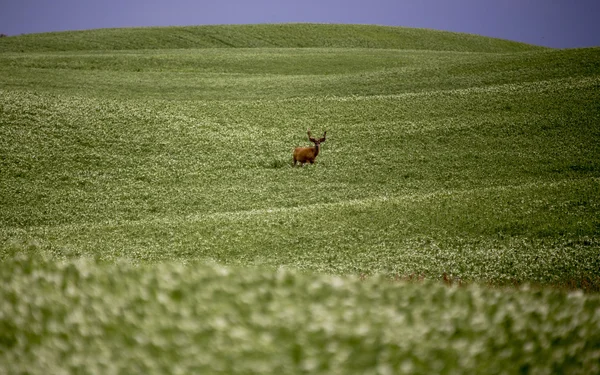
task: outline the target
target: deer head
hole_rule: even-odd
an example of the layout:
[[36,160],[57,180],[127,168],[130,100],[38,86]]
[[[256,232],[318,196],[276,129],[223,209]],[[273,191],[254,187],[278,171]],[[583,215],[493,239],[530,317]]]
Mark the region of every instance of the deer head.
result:
[[293,157],[293,163],[295,166],[298,161],[302,166],[307,162],[313,164],[320,150],[320,144],[326,141],[326,130],[322,137],[318,139],[312,137],[310,129],[308,129],[307,132],[309,141],[313,142],[315,147],[299,147],[294,150]]
[[316,144],[314,145],[319,145],[320,143],[325,142],[326,138],[326,131],[324,132],[323,137],[317,140],[315,138],[311,137],[311,133],[310,129],[307,129],[308,139],[312,142]]

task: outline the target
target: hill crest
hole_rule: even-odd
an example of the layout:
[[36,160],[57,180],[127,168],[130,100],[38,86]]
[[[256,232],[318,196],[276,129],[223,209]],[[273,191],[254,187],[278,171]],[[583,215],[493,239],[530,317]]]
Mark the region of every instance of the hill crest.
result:
[[507,40],[492,38],[471,34],[393,26],[341,24],[284,23],[286,24],[221,25],[154,27],[99,29],[19,35],[0,39],[0,52],[33,52],[56,51],[166,49],[215,48],[368,48],[470,52],[485,52],[502,53],[541,50],[546,48]]

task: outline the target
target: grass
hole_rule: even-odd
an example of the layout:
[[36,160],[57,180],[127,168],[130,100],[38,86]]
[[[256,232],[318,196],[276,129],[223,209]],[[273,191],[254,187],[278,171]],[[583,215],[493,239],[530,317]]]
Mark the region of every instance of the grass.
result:
[[478,287],[449,288],[439,284],[394,283],[384,280],[350,280],[334,276],[314,275],[310,277],[291,270],[270,271],[205,264],[190,266],[171,263],[137,267],[126,263],[101,264],[83,260],[59,264],[38,259],[15,258],[3,264],[2,285],[0,296],[4,302],[4,313],[14,318],[4,321],[0,333],[3,367],[9,373],[87,372],[98,373],[237,373],[254,374],[287,373],[343,374],[352,373],[518,373],[539,372],[598,373],[599,317],[593,307],[600,305],[600,296],[550,290],[501,290]]
[[[598,290],[600,286],[600,89],[600,49],[553,50],[468,35],[399,28],[303,24],[106,30],[0,38],[0,265],[4,281],[0,291],[0,364],[10,372],[40,373],[43,369],[101,372],[346,373],[566,372],[598,373]],[[328,133],[315,165],[292,168],[292,148],[307,145],[306,128]],[[441,281],[468,287],[445,287]]]
[[103,29],[23,35],[7,38],[0,43],[0,52],[69,51],[154,49],[152,50],[214,48],[346,48],[442,50],[468,52],[515,52],[529,50],[541,50],[545,48],[506,40],[487,38],[469,34],[420,29],[366,25],[310,24],[258,24],[256,25],[217,25],[178,27],[157,27],[114,29]]

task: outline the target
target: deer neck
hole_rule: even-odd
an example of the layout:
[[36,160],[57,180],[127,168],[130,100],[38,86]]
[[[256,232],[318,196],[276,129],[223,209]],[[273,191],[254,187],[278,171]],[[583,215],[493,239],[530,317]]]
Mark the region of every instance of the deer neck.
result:
[[316,157],[319,153],[320,149],[320,145],[319,143],[315,143],[313,150],[314,148],[314,157]]

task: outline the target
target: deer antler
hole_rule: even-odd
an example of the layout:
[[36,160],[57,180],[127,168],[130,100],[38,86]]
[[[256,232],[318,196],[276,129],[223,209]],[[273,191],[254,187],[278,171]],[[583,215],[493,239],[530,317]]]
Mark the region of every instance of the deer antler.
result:
[[314,142],[314,138],[311,137],[311,132],[309,128],[308,127],[307,132],[309,140],[309,141]]

